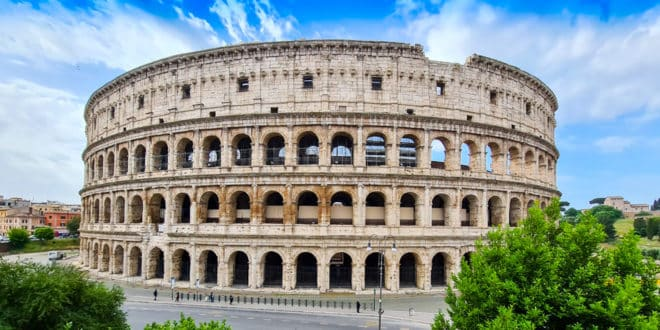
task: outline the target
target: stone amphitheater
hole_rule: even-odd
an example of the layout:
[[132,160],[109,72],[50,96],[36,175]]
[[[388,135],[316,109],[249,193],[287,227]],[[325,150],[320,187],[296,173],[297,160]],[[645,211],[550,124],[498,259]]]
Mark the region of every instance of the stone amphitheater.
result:
[[94,274],[149,284],[164,284],[175,278],[175,286],[278,292],[361,292],[379,286],[382,277],[385,293],[431,292],[442,290],[481,237],[492,227],[516,226],[534,202],[543,206],[559,194],[556,185],[556,164],[559,154],[554,142],[556,96],[542,81],[517,67],[480,55],[469,56],[464,65],[430,60],[419,45],[373,41],[318,40],[243,44],[172,56],[130,70],[93,92],[85,108],[87,146],[83,154],[86,171],[82,191],[81,264]]

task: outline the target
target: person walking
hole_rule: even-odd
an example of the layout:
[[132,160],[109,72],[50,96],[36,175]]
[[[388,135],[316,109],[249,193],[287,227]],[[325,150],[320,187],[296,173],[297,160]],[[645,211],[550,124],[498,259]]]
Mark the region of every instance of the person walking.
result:
[[157,288],[156,288],[153,293],[154,297],[154,301],[158,300],[157,299],[158,293]]
[[230,306],[233,302],[233,298],[234,299],[232,294],[231,296],[230,294],[229,298]]
[[356,304],[357,313],[360,313],[360,306],[361,306],[359,301],[357,301]]
[[178,302],[180,297],[180,296],[179,292],[176,293],[176,297],[175,301]]

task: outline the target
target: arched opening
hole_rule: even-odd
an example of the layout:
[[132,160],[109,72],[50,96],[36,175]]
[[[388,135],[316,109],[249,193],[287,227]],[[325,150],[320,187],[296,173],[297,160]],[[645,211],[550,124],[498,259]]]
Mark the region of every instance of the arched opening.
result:
[[353,211],[352,200],[351,196],[347,193],[343,192],[339,192],[334,194],[331,198],[331,208],[330,217],[331,215],[330,223],[338,225],[351,225],[353,222]]
[[546,163],[545,158],[543,155],[539,155],[538,160],[538,178],[539,180],[543,180],[545,179],[546,171]]
[[298,144],[297,163],[300,165],[318,164],[319,160],[319,147],[318,138],[312,133],[306,133],[299,139]]
[[172,273],[174,278],[178,281],[189,281],[190,279],[191,259],[189,253],[185,250],[179,249],[174,252],[172,256]]
[[491,146],[486,144],[484,152],[485,156],[485,168],[486,172],[491,173],[493,173],[493,152]]
[[478,218],[478,209],[477,198],[472,195],[463,198],[462,202],[461,215],[461,226],[477,226]]
[[114,261],[111,274],[123,274],[123,268],[124,250],[122,246],[118,245],[115,249],[114,254]]
[[283,197],[277,192],[270,192],[266,197],[265,216],[265,223],[283,224]]
[[143,218],[143,202],[141,197],[137,195],[136,195],[131,199],[131,203],[129,205],[129,221],[132,223],[142,223],[143,221],[142,216]]
[[177,215],[176,223],[190,223],[191,219],[191,201],[188,195],[183,193],[177,195],[176,200],[176,206],[178,210]]
[[207,192],[202,195],[200,202],[200,218],[206,223],[219,223],[219,200],[216,194],[212,192]]
[[103,173],[104,163],[104,159],[102,155],[98,157],[97,163],[97,167],[98,179],[102,179],[104,177]]
[[124,223],[125,221],[125,200],[122,196],[118,196],[115,203],[115,218],[117,223]]
[[341,134],[342,135],[337,135],[332,139],[331,160],[332,164],[344,165],[353,164],[353,141],[350,136]]
[[501,174],[503,173],[502,166],[503,165],[501,161],[502,157],[500,147],[497,143],[491,142],[486,146],[490,152],[486,156],[486,170],[491,173]]
[[400,222],[400,226],[414,226],[416,223],[416,209],[415,204],[416,202],[414,194],[407,193],[403,194],[400,200],[399,216]]
[[93,251],[91,261],[91,267],[92,269],[96,269],[98,268],[99,250],[98,243],[95,243],[93,249]]
[[157,171],[163,171],[168,169],[168,157],[169,149],[167,143],[163,141],[159,141],[154,145],[152,158],[153,164],[153,169]]
[[536,167],[534,153],[530,150],[528,150],[525,154],[524,161],[525,159],[525,177],[531,178],[535,177],[535,171]]
[[206,283],[217,283],[218,277],[218,258],[216,254],[212,251],[203,251],[200,257],[202,261],[203,269],[202,273],[203,275],[199,282]]
[[348,254],[340,252],[333,255],[330,261],[329,265],[330,269],[330,288],[352,288],[352,259]]
[[155,248],[150,251],[149,255],[148,272],[148,279],[155,278],[164,278],[164,255],[163,251],[158,248]]
[[264,276],[263,287],[282,287],[282,259],[277,253],[273,252],[268,252],[264,257],[263,262]]
[[[387,273],[387,265],[385,261],[385,257],[383,255],[382,260],[379,261],[379,256],[380,252],[374,252],[367,257],[365,261],[365,288],[376,288],[380,286],[385,287],[384,279]],[[381,283],[381,272],[380,268],[382,262],[382,281],[383,279],[382,285],[378,283]]]
[[111,201],[109,197],[106,197],[104,200],[104,206],[103,204],[104,209],[103,214],[103,222],[106,223],[110,223],[111,219]]
[[366,161],[366,166],[382,166],[386,165],[386,142],[384,136],[380,134],[373,134],[368,137],[366,141],[365,155]]
[[251,164],[252,147],[252,143],[250,138],[246,136],[241,136],[235,145],[235,165],[240,166],[250,166]]
[[93,218],[95,223],[98,223],[100,218],[100,200],[96,199],[94,203]]
[[298,206],[296,224],[318,224],[318,199],[316,195],[311,192],[307,191],[303,192],[298,198],[297,204],[297,208]]
[[126,148],[122,148],[119,153],[119,171],[120,175],[126,175],[128,172],[128,152]]
[[381,193],[377,192],[373,192],[368,195],[366,199],[366,220],[365,218],[366,225],[385,225],[385,201],[384,197]]
[[95,178],[95,170],[96,172],[95,162],[93,158],[89,164],[89,168],[88,166],[89,172],[89,176],[90,180],[96,179]]
[[432,260],[431,279],[431,286],[443,286],[447,284],[447,278],[446,274],[447,266],[447,259],[444,253],[439,253],[434,256]]
[[248,285],[249,265],[249,260],[246,254],[239,251],[234,253],[230,256],[229,263],[230,270],[232,271],[229,275],[230,285],[236,287],[244,287]]
[[415,137],[411,135],[406,135],[401,138],[399,145],[399,165],[405,167],[417,167],[417,142]]
[[508,152],[507,155],[507,168],[506,173],[509,175],[519,175],[520,167],[520,154],[519,150],[515,147],[511,147]]
[[500,198],[496,196],[494,196],[489,199],[487,204],[488,210],[488,227],[495,226],[501,226],[504,222],[504,213],[505,209],[503,204]]
[[510,200],[509,215],[509,225],[510,227],[514,227],[518,226],[519,222],[522,218],[522,208],[521,201],[517,198],[513,198]]
[[234,200],[235,208],[235,223],[250,223],[250,197],[244,192],[240,192],[235,195],[235,202]]
[[102,272],[106,272],[109,270],[110,258],[110,249],[108,245],[103,245],[102,252],[102,258],[100,267],[100,271]]
[[418,287],[417,282],[417,264],[415,255],[412,253],[407,253],[401,257],[399,264],[399,288],[411,288]]
[[221,165],[221,145],[220,140],[214,136],[210,136],[204,139],[203,148],[204,160],[203,160],[207,167],[217,167]]
[[461,145],[460,151],[461,155],[460,162],[461,166],[461,170],[470,170],[471,168],[472,162],[471,155],[472,157],[471,143],[466,142]]
[[432,201],[432,226],[442,226],[446,225],[446,209],[445,205],[446,205],[445,201],[448,200],[448,196],[444,195],[436,195]]
[[108,177],[113,177],[114,175],[115,158],[113,152],[109,152],[107,158],[107,173]]
[[266,150],[266,157],[264,161],[266,165],[284,165],[285,163],[286,150],[285,147],[285,142],[283,137],[279,135],[275,135],[268,140]]
[[466,263],[468,267],[471,267],[471,258],[472,252],[465,252],[462,257],[462,261]]
[[165,200],[163,196],[159,194],[154,194],[151,199],[149,204],[150,210],[151,223],[161,224],[165,223],[166,209],[166,204]]
[[193,142],[188,139],[184,138],[178,143],[177,148],[177,168],[192,168],[193,166],[194,153]]
[[540,208],[543,209],[547,208],[546,207],[546,202],[544,201],[543,200],[540,204]]
[[131,276],[142,276],[142,254],[141,250],[137,247],[133,247],[130,251],[129,258],[129,267],[128,271],[129,271],[128,275]]
[[134,157],[134,172],[137,173],[144,173],[146,168],[146,150],[144,146],[140,145],[138,145],[135,150]]
[[527,206],[527,210],[528,210],[533,207],[534,207],[534,206],[536,202],[536,201],[532,199],[528,201]]
[[431,168],[445,169],[446,155],[446,150],[445,143],[440,139],[434,139],[431,144]]
[[317,273],[318,269],[317,262],[316,258],[310,253],[302,253],[297,257],[296,264],[296,288],[317,288]]

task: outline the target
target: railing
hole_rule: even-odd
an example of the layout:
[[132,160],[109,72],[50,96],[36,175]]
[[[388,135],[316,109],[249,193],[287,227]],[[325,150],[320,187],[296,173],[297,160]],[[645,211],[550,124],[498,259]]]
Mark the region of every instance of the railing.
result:
[[168,169],[168,156],[166,155],[155,155],[153,156],[152,157],[153,165],[153,169],[159,171],[163,171]]
[[247,166],[251,165],[251,161],[252,149],[250,148],[247,148],[243,149],[236,149],[236,154],[235,165],[240,166]]
[[177,153],[177,166],[180,168],[192,168],[193,164],[193,153],[191,152],[185,152],[181,153]]

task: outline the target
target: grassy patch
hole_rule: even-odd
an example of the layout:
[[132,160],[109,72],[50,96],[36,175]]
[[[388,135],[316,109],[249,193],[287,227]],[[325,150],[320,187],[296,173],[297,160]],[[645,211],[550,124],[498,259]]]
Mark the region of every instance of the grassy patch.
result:
[[[614,226],[618,236],[622,236],[630,231],[634,230],[634,219],[620,219],[615,222]],[[656,240],[650,240],[646,237],[642,237],[638,243],[638,247],[642,249],[655,249],[660,248],[660,241]]]
[[15,249],[11,250],[11,253],[29,253],[49,251],[56,250],[79,249],[79,239],[53,239],[55,240],[41,242],[39,241],[31,241],[26,244],[22,249]]

